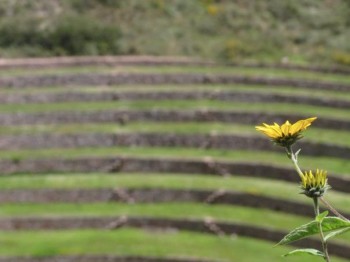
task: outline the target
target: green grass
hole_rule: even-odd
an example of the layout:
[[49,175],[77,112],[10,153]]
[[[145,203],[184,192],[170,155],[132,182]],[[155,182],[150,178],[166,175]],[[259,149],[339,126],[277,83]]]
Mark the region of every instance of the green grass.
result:
[[[288,215],[268,210],[244,207],[223,205],[212,205],[184,203],[138,204],[104,203],[74,204],[53,203],[51,204],[22,204],[0,205],[0,216],[9,217],[27,216],[56,217],[74,217],[121,216],[137,216],[163,218],[178,219],[193,219],[200,220],[208,218],[216,219],[216,221],[243,224],[285,231],[291,230],[299,226],[309,222],[313,219],[294,215]],[[345,234],[338,237],[338,240],[350,240],[350,234]],[[185,217],[182,210],[187,210]],[[255,218],[263,217],[263,219],[257,219]]]
[[[277,247],[273,247],[274,243],[243,237],[218,237],[200,233],[180,232],[171,230],[163,231],[154,231],[124,228],[116,231],[77,230],[61,231],[31,231],[9,232],[0,235],[0,255],[5,256],[42,256],[65,255],[96,254],[135,255],[165,257],[195,257],[204,259],[215,260],[249,262],[255,261],[258,253],[260,261],[286,261],[281,255],[288,252],[293,248],[283,246]],[[309,256],[301,257],[289,257],[288,261],[300,261],[301,258],[305,258],[308,262],[319,261],[319,259]],[[332,261],[337,262],[344,262],[347,260],[333,257]]]
[[88,66],[76,66],[52,67],[41,67],[28,69],[18,68],[5,69],[1,71],[0,76],[5,77],[25,76],[42,75],[67,75],[83,73],[92,73],[90,72],[99,73],[108,73],[131,72],[135,72],[142,71],[142,67],[138,68],[139,67],[127,66],[126,67],[120,66],[93,66],[86,65]]
[[337,82],[350,83],[350,77],[347,75],[340,75],[328,73],[317,72],[307,71],[295,70],[279,68],[258,68],[250,67],[252,68],[242,67],[236,67],[232,70],[234,74],[241,74],[247,76],[275,77],[281,77],[291,79],[305,79],[319,81],[332,81]]
[[[317,92],[313,89],[308,89],[307,87],[299,88],[284,86],[245,85],[239,84],[228,84],[224,85],[214,84],[207,85],[203,84],[202,85],[198,84],[199,85],[156,85],[158,86],[136,85],[105,86],[83,87],[72,87],[74,91],[85,92],[90,93],[106,91],[127,92],[187,92],[206,91],[221,92],[225,91],[236,92],[242,92],[254,94],[274,94],[298,96],[310,96],[323,99],[327,97],[328,98],[350,101],[350,93],[331,90],[317,90]],[[64,87],[51,87],[35,88],[31,88],[19,90],[13,89],[8,89],[0,90],[0,92],[28,93],[29,92],[63,92],[68,90]]]
[[[311,203],[308,198],[300,194],[299,186],[293,183],[288,183],[281,181],[259,178],[254,178],[242,176],[223,177],[211,176],[206,176],[194,174],[169,174],[165,173],[161,174],[123,173],[114,174],[88,173],[78,174],[52,174],[34,175],[24,174],[0,177],[0,190],[23,189],[41,189],[45,188],[68,189],[83,188],[87,189],[98,188],[151,188],[174,189],[188,189],[186,190],[197,189],[214,190],[221,189],[235,191],[245,192],[259,196],[266,196],[285,199],[306,203]],[[345,211],[350,212],[350,200],[347,194],[331,190],[327,197],[334,205]]]
[[[292,63],[347,63],[348,51],[346,43],[348,39],[347,26],[349,7],[345,0],[337,1],[335,6],[331,8],[326,3],[315,0],[308,1],[308,8],[295,1],[282,2],[277,0],[267,2],[255,1],[250,5],[242,5],[236,2],[196,2],[180,0],[170,6],[160,1],[142,1],[122,3],[113,1],[101,2],[97,0],[88,5],[72,0],[60,3],[60,13],[52,13],[44,8],[25,5],[21,0],[14,10],[12,15],[3,18],[3,32],[11,32],[8,36],[4,33],[1,50],[5,56],[35,55],[39,56],[71,53],[66,45],[71,41],[63,37],[70,35],[78,36],[73,45],[78,47],[74,54],[85,54],[89,55],[115,52],[119,54],[160,55],[204,57],[210,59],[223,59],[227,61],[268,61],[279,62],[287,55],[287,59]],[[87,42],[77,40],[83,38],[93,23],[88,20],[95,20],[104,25],[103,29],[113,27],[122,30],[117,42],[118,50],[101,50],[94,36]],[[57,39],[66,39],[65,45],[61,49],[59,43],[52,39],[47,39],[47,31],[30,18],[44,14],[43,23],[52,25],[53,33],[69,19],[74,19],[74,24],[78,29],[68,28],[63,30]],[[51,45],[43,45],[41,39],[50,40],[56,48],[52,49]],[[26,41],[25,35],[32,35],[30,46]],[[8,6],[4,2],[1,9],[5,11]],[[30,30],[25,26],[32,21]],[[105,30],[101,30],[101,35],[106,34]],[[40,5],[46,1],[40,0]],[[125,19],[124,14],[130,19]],[[234,19],[231,17],[234,11]]]
[[[0,217],[38,216],[43,217],[63,217],[110,216],[119,216],[123,215],[130,216],[138,216],[166,218],[189,219],[201,219],[210,217],[218,221],[226,222],[239,223],[283,230],[291,229],[313,220],[309,218],[293,215],[280,213],[268,210],[244,207],[223,205],[213,205],[186,203],[136,204],[108,203],[70,204],[62,203],[52,203],[48,204],[16,204],[0,205]],[[264,220],[258,220],[254,218],[264,216]],[[187,210],[185,216],[182,210]]]
[[[6,232],[0,235],[0,255],[19,256],[39,256],[89,254],[102,254],[164,256],[182,256],[245,262],[258,261],[286,261],[280,255],[289,251],[286,247],[273,247],[273,243],[241,237],[217,237],[201,234],[174,231],[140,230],[124,228],[114,232],[103,230],[35,231]],[[309,199],[299,194],[298,185],[281,181],[240,176],[232,177],[220,177],[202,176],[198,174],[149,174],[135,173],[103,174],[98,173],[82,174],[22,174],[0,177],[0,189],[83,188],[161,188],[184,189],[232,190],[296,201],[304,203],[310,203]],[[186,203],[141,204],[105,203],[74,204],[64,203],[40,204],[30,203],[26,204],[0,204],[0,216],[115,216],[119,215],[182,218],[186,209],[185,217],[198,219],[209,216],[221,221],[233,221],[284,230],[291,229],[309,220],[308,218],[259,209],[235,206]],[[178,110],[209,109],[266,113],[301,114],[307,116],[329,117],[350,120],[348,110],[344,110],[317,106],[274,103],[237,103],[207,100],[192,101],[172,100],[140,101],[50,103],[52,104],[0,105],[0,113],[12,113],[23,112],[28,113],[60,111],[64,112],[120,109],[129,110],[142,110],[165,109]],[[240,151],[182,148],[173,148],[117,147],[115,148],[91,148],[0,151],[0,158],[18,161],[32,158],[47,159],[53,157],[73,158],[91,156],[131,156],[135,157],[201,159],[208,156],[218,160],[273,164],[285,167],[293,166],[283,153]],[[108,133],[141,132],[206,133],[258,135],[252,126],[217,123],[153,123],[133,122],[123,126],[112,124],[78,124],[1,127],[0,134],[54,133],[101,132]],[[31,74],[64,74],[97,72],[117,73],[121,72],[140,73],[216,73],[252,76],[298,78],[339,83],[350,83],[350,78],[346,76],[307,72],[248,68],[202,67],[175,67],[72,67],[53,69],[2,71],[0,76],[13,76]],[[350,102],[350,93],[325,90],[316,91],[305,88],[229,85],[190,85],[184,86],[162,85],[157,87],[151,86],[81,87],[67,88],[57,87],[20,89],[16,90],[3,89],[0,94],[23,93],[63,92],[69,90],[88,92],[97,92],[114,90],[119,92],[188,91],[211,90],[269,94],[278,94],[337,99]],[[301,151],[300,163],[303,168],[317,168],[327,169],[330,174],[337,173],[348,178],[350,167],[349,161],[342,159],[303,156]],[[305,133],[305,140],[350,146],[349,132],[312,128]],[[331,190],[326,197],[334,206],[345,212],[350,212],[350,200],[347,194]],[[308,256],[287,258],[288,261],[319,261],[319,259]],[[350,234],[345,234],[341,240],[350,241]],[[346,260],[332,258],[333,262],[341,262]]]
[[[174,158],[178,159],[180,156],[184,159],[202,159],[205,157],[211,157],[215,160],[221,160],[238,162],[239,161],[255,163],[260,163],[291,167],[292,165],[283,152],[279,153],[265,152],[224,150],[210,149],[182,148],[174,147],[170,148],[164,147],[125,147],[95,148],[82,148],[60,149],[56,148],[52,149],[24,150],[12,150],[0,151],[0,159],[11,159],[15,161],[19,161],[23,159],[48,159],[54,157],[59,158],[96,157],[127,156],[146,158],[155,158],[159,159],[166,158]],[[341,159],[326,157],[310,157],[301,155],[300,162],[302,167],[306,169],[310,168],[315,169],[316,167],[328,170],[330,174],[335,173],[342,174],[348,177],[350,168],[350,162],[345,159]]]
[[29,113],[50,112],[59,111],[63,112],[82,111],[88,112],[102,110],[186,110],[218,110],[240,112],[280,113],[291,114],[301,114],[307,116],[330,117],[336,119],[349,120],[350,116],[348,110],[339,109],[308,105],[299,105],[283,103],[233,103],[229,101],[198,100],[194,101],[188,100],[138,100],[136,101],[126,101],[84,102],[73,102],[61,103],[39,104],[4,104],[0,105],[0,113],[17,113],[22,112]]
[[[0,127],[0,135],[10,135],[33,134],[45,133],[56,134],[70,134],[93,133],[129,133],[127,132],[139,133],[146,132],[186,134],[219,134],[246,135],[259,135],[253,127],[249,125],[232,124],[228,123],[212,122],[208,123],[204,122],[130,122],[125,125],[121,125],[117,123],[93,123],[71,124],[36,125],[10,126],[4,126]],[[347,131],[315,128],[310,128],[304,134],[305,138],[302,140],[318,143],[323,143],[334,144],[342,146],[350,146],[349,134]],[[317,121],[315,123],[317,126]]]
[[293,78],[321,81],[328,81],[344,83],[350,83],[350,78],[346,75],[341,75],[307,71],[294,70],[279,68],[272,69],[270,68],[259,68],[237,67],[227,67],[218,65],[220,66],[207,67],[205,66],[72,66],[52,68],[20,69],[21,68],[3,70],[0,72],[0,76],[15,76],[38,75],[48,75],[52,74],[57,75],[65,75],[83,73],[149,73],[193,73],[216,74],[226,74],[237,75],[272,78],[280,78],[295,79]]
[[[195,73],[218,74],[225,74],[238,75],[260,77],[272,78],[303,79],[313,80],[320,81],[332,81],[337,82],[350,83],[350,77],[346,75],[328,74],[316,72],[295,70],[291,70],[280,68],[273,69],[269,68],[258,68],[236,67],[196,67],[192,66],[188,67],[184,66],[180,67],[180,66],[165,66],[161,67],[145,67],[141,68],[138,72],[147,73]],[[132,70],[129,71],[133,72]]]
[[88,93],[92,93],[108,91],[112,91],[121,93],[126,92],[182,92],[186,92],[190,91],[194,92],[199,91],[221,91],[242,92],[256,94],[274,94],[298,96],[310,96],[321,99],[328,98],[350,101],[350,93],[331,90],[318,90],[315,93],[314,89],[289,87],[287,86],[268,86],[232,84],[221,85],[217,84],[203,85],[173,85],[169,84],[167,85],[129,85],[107,86],[100,86],[86,87],[82,86],[60,87],[43,87],[39,88],[33,87],[29,88],[9,89],[0,89],[0,94],[22,94],[51,93],[49,94],[73,91]]

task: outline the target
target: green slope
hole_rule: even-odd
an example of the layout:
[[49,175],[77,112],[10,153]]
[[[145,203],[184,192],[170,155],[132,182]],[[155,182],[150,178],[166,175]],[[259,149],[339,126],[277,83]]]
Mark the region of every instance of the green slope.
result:
[[[257,240],[253,240],[250,238],[233,236],[231,237],[221,237],[213,236],[197,233],[179,232],[171,230],[163,231],[156,231],[129,229],[125,228],[114,231],[74,230],[57,232],[51,231],[33,232],[35,231],[9,232],[0,235],[0,240],[3,244],[0,247],[0,255],[42,256],[64,255],[97,254],[136,255],[168,257],[188,257],[217,260],[250,262],[255,261],[257,254],[259,257],[259,261],[286,261],[280,255],[286,253],[292,248],[282,247],[273,248],[273,243]],[[288,258],[288,261],[300,261],[303,259],[308,262],[319,261],[319,258],[307,257],[295,257]],[[332,261],[337,262],[345,262],[345,259],[339,259],[334,257]]]
[[[281,61],[283,57],[292,62],[336,63],[349,64],[349,51],[348,46],[349,34],[347,28],[350,7],[347,0],[335,0],[331,2],[314,0],[293,1],[265,0],[244,1],[178,0],[169,3],[164,0],[137,1],[139,0],[121,1],[89,0],[88,4],[82,0],[49,1],[37,0],[35,5],[25,1],[19,1],[11,5],[6,1],[0,4],[1,17],[0,22],[0,33],[2,37],[0,44],[1,51],[8,56],[24,56],[119,54],[177,55],[209,58],[230,61]],[[31,35],[30,43],[25,36]]]

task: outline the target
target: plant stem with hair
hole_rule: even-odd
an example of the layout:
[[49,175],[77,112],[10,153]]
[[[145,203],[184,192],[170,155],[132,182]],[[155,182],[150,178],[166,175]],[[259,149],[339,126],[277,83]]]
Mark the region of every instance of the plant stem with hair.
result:
[[[318,225],[321,239],[322,246],[324,254],[324,259],[328,262],[330,262],[330,258],[328,252],[328,245],[326,240],[325,242],[324,234],[322,228],[322,221],[317,221]],[[318,197],[314,197],[313,199],[314,205],[315,217],[319,216],[319,206]]]
[[[304,176],[304,175],[301,169],[298,164],[298,159],[297,159],[299,151],[295,153],[294,154],[293,150],[291,146],[287,147],[286,148],[287,154],[289,158],[290,158],[294,165],[295,169],[301,178]],[[328,262],[330,262],[330,258],[328,252],[328,245],[326,241],[325,242],[324,234],[322,228],[322,222],[318,222],[318,224],[321,240],[323,250],[324,254],[324,259]],[[319,204],[318,197],[313,197],[314,207],[315,216],[316,218],[319,214]],[[321,200],[331,211],[339,216],[339,217],[343,218],[345,218],[341,215],[333,208],[323,199],[321,197]]]
[[300,168],[298,164],[298,162],[297,155],[299,151],[296,153],[293,152],[292,147],[293,146],[288,146],[290,147],[286,147],[287,154],[288,156],[292,161],[294,165],[295,169],[301,178],[302,176],[303,178],[303,173]]

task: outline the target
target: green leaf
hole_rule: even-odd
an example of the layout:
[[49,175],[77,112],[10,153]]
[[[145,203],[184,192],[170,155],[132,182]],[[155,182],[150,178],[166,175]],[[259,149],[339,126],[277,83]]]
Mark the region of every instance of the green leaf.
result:
[[336,236],[346,232],[350,230],[350,228],[348,227],[346,228],[345,228],[338,230],[332,232],[325,236],[325,241],[329,240],[328,239]]
[[[293,230],[284,237],[277,245],[284,245],[307,237],[315,234],[319,233],[319,222],[315,221],[313,221],[309,223],[301,226]],[[350,228],[350,222],[339,218],[337,217],[325,217],[322,222],[322,228],[323,232],[327,232],[337,230],[348,228]]]
[[325,256],[324,253],[318,250],[314,249],[297,249],[295,250],[294,250],[282,256],[284,256],[284,257],[292,255],[307,254],[311,255],[324,257]]
[[[323,232],[327,232],[344,228],[350,228],[350,221],[348,220],[344,220],[340,218],[336,217],[325,217],[323,220],[322,224],[322,228]],[[317,233],[319,232],[318,230]]]
[[316,220],[316,221],[321,223],[326,216],[327,216],[329,212],[327,211],[325,211],[323,212],[317,216],[315,220]]

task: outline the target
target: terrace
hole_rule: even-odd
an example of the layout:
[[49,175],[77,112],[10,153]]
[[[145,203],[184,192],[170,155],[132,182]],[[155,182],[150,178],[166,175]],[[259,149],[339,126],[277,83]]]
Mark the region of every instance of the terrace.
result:
[[[310,220],[311,203],[299,194],[298,178],[281,149],[271,145],[254,130],[254,126],[265,121],[295,120],[302,117],[319,116],[317,120],[298,145],[303,148],[301,163],[303,168],[321,167],[329,171],[329,179],[332,189],[327,198],[346,215],[350,214],[350,165],[348,160],[350,155],[350,94],[350,76],[344,71],[324,68],[255,66],[251,65],[219,65],[188,60],[141,58],[127,61],[95,59],[60,61],[56,59],[9,61],[1,66],[0,79],[0,168],[0,228],[3,233],[0,237],[0,261],[49,261],[53,258],[60,258],[66,261],[214,261],[254,261],[259,253],[259,261],[282,261],[281,254],[290,251],[291,247],[272,247],[289,230]],[[349,232],[332,241],[330,248],[335,262],[347,261],[350,257]],[[297,246],[317,246],[317,240],[295,242]],[[292,257],[287,261],[300,261]],[[318,261],[311,256],[308,261]]]

